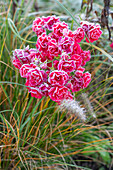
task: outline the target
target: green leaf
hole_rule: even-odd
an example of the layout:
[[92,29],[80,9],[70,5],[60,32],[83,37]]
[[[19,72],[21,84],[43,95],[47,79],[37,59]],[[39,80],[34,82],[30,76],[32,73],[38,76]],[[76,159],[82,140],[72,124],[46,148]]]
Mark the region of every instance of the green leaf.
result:
[[111,160],[111,158],[109,152],[105,150],[104,149],[97,146],[95,148],[98,152],[102,158],[104,162],[107,162],[105,163],[110,164]]

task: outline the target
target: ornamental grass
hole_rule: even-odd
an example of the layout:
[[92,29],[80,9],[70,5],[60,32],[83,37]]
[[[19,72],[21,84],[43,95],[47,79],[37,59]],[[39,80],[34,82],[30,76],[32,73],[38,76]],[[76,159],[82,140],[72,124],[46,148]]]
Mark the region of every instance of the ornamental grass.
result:
[[[112,169],[113,143],[113,116],[112,112],[113,108],[113,90],[112,85],[113,78],[112,74],[113,66],[113,61],[112,42],[107,40],[108,32],[106,28],[101,28],[101,23],[93,21],[94,13],[90,13],[86,19],[85,14],[86,6],[78,12],[79,5],[81,6],[80,1],[70,1],[66,0],[61,2],[56,0],[52,2],[44,0],[38,2],[34,1],[11,1],[7,0],[0,2],[0,90],[0,168],[8,170],[11,169],[19,169],[34,170],[43,169],[60,170],[87,169],[92,170]],[[101,1],[95,1],[95,6],[99,13],[102,8]],[[76,9],[76,3],[79,4]]]

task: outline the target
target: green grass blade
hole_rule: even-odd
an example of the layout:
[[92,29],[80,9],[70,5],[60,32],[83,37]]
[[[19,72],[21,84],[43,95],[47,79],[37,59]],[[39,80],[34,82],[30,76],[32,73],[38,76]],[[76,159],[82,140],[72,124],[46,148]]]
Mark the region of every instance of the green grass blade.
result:
[[79,27],[80,25],[75,18],[63,5],[57,0],[55,0],[56,2],[56,4],[57,2],[59,6],[63,9],[64,9],[65,12],[70,16],[71,16],[71,17]]
[[16,36],[20,39],[26,42],[34,44],[35,43],[37,42],[29,41],[21,37],[13,21],[9,18],[8,19],[8,23],[11,29]]

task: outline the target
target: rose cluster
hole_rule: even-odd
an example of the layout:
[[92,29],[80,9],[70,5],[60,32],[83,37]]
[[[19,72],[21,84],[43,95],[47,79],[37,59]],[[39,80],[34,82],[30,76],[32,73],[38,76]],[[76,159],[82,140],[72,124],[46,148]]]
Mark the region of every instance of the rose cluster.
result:
[[26,86],[31,94],[31,96],[40,99],[44,96],[48,96],[54,101],[60,104],[62,100],[66,99],[73,100],[73,92],[78,91],[87,87],[91,80],[91,74],[88,72],[84,72],[85,68],[82,67],[91,59],[90,51],[83,51],[79,44],[86,36],[86,42],[92,42],[97,41],[101,34],[100,26],[91,23],[85,22],[81,22],[81,27],[74,31],[71,31],[68,26],[65,22],[61,22],[59,18],[55,16],[50,16],[48,17],[36,18],[33,22],[32,30],[36,33],[37,37],[36,48],[29,49],[29,45],[24,49],[15,49],[13,53],[13,65],[20,70],[21,77],[26,78]]

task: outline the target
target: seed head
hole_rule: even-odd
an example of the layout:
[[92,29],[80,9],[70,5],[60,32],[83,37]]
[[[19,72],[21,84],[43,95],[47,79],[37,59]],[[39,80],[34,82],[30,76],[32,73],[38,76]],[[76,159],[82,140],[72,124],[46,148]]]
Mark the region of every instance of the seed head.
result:
[[60,107],[59,105],[61,111],[64,110],[68,111],[70,114],[75,114],[75,116],[76,116],[81,120],[84,122],[86,121],[86,115],[83,113],[85,112],[84,108],[80,107],[79,102],[76,102],[78,101],[67,99],[69,100],[64,99],[61,103]]
[[86,93],[82,93],[82,95],[81,96],[83,101],[85,105],[85,108],[88,114],[92,116],[94,117],[92,118],[96,118],[96,116],[93,110],[93,108],[87,94]]

